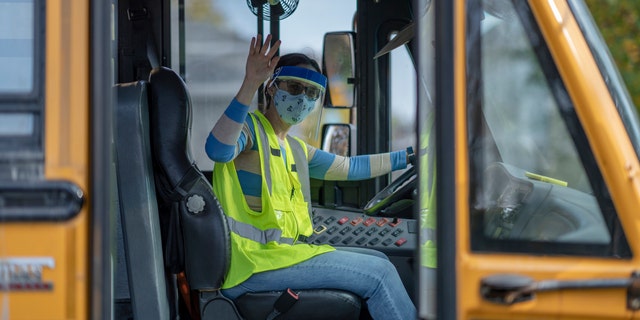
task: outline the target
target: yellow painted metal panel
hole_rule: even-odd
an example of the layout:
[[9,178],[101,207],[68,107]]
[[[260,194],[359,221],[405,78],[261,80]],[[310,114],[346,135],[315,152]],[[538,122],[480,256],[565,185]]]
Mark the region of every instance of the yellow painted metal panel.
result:
[[454,58],[455,72],[454,78],[455,84],[454,92],[455,98],[455,139],[455,167],[456,173],[455,182],[457,193],[456,197],[457,233],[456,282],[458,316],[462,319],[470,314],[471,304],[472,299],[477,296],[478,289],[473,286],[479,285],[479,281],[467,278],[467,272],[471,270],[465,263],[468,259],[470,250],[469,243],[469,236],[468,205],[467,201],[469,192],[468,187],[469,178],[468,163],[466,109],[467,109],[466,66],[465,40],[466,34],[466,10],[465,1],[457,0],[455,4],[454,42],[455,52]]
[[512,274],[525,275],[537,280],[564,280],[618,278],[629,276],[629,262],[623,262],[610,259],[593,259],[569,257],[550,257],[519,255],[484,254],[471,256],[462,264],[464,270],[460,276],[461,282],[460,286],[464,288],[465,294],[460,304],[465,306],[465,319],[578,319],[629,319],[633,313],[626,310],[626,289],[609,289],[567,290],[536,293],[533,300],[508,306],[500,305],[488,302],[482,299],[480,295],[480,279],[490,275],[501,274]]
[[86,274],[77,272],[77,268],[74,257],[68,257],[74,253],[73,246],[75,242],[75,232],[81,219],[53,227],[50,223],[4,223],[0,235],[4,244],[2,250],[2,259],[20,258],[33,260],[39,258],[53,259],[53,266],[42,268],[42,281],[53,285],[52,290],[35,291],[25,290],[0,293],[9,303],[5,305],[9,310],[2,310],[12,319],[79,319],[76,313],[77,295],[77,282],[87,283]]
[[[66,251],[64,260],[70,266],[66,270],[66,297],[64,301],[66,319],[83,319],[88,316],[89,292],[88,266],[89,266],[88,210],[90,206],[89,177],[89,86],[90,82],[89,73],[89,5],[86,1],[61,0],[48,2],[47,23],[47,79],[46,112],[47,118],[46,127],[46,151],[45,174],[48,179],[73,181],[83,190],[87,198],[83,210],[75,220],[65,225],[52,224],[49,228],[63,228],[68,235],[64,244]],[[47,117],[52,114],[57,115],[52,119]]]
[[57,222],[24,222],[4,223],[0,224],[0,259],[31,259],[42,257],[53,260],[53,267],[42,268],[42,280],[54,285],[51,291],[20,291],[0,292],[0,315],[8,315],[9,319],[86,319],[88,315],[89,293],[89,218],[90,196],[89,183],[90,179],[89,138],[89,87],[90,81],[89,58],[90,49],[89,34],[89,1],[47,0],[46,5],[46,24],[44,122],[44,145],[45,157],[44,172],[46,180],[62,180],[74,183],[84,191],[85,201],[81,212],[69,221]]

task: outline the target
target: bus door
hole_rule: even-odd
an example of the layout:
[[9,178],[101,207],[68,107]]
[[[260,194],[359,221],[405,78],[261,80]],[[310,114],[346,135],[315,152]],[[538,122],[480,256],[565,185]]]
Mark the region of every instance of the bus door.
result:
[[[435,122],[437,270],[437,299],[432,305],[421,292],[420,315],[427,319],[437,314],[438,319],[627,319],[636,317],[640,302],[638,292],[638,239],[640,196],[638,180],[637,116],[620,87],[619,78],[603,44],[582,1],[491,1],[438,1],[435,6],[436,102]],[[420,281],[428,280],[424,259]],[[428,28],[423,23],[418,31],[421,39]],[[420,123],[427,123],[427,112],[420,112]],[[420,55],[420,72],[424,72],[425,58]],[[423,200],[423,209],[433,204]]]

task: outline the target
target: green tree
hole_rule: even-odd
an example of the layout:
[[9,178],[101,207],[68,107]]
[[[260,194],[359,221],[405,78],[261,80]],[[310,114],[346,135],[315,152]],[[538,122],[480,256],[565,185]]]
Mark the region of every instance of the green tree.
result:
[[186,2],[186,11],[191,20],[198,21],[208,21],[214,24],[219,24],[223,19],[220,13],[215,10],[212,6],[213,2],[210,0],[191,0]]
[[618,67],[636,107],[640,107],[640,5],[640,1],[618,0],[585,0],[605,40]]

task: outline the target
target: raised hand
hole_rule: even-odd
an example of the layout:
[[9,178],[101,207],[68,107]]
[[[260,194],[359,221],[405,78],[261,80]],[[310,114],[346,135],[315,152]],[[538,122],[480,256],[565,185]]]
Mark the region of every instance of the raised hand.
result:
[[244,80],[236,98],[239,102],[245,105],[249,105],[259,86],[271,76],[279,60],[279,56],[275,56],[281,43],[280,39],[273,44],[273,46],[269,46],[272,36],[268,34],[263,45],[262,41],[262,37],[259,33],[257,36],[252,38],[247,59]]
[[261,41],[262,36],[258,33],[257,37],[252,38],[246,65],[245,78],[253,83],[261,84],[269,78],[273,72],[276,65],[280,57],[274,57],[277,52],[281,42],[280,40],[276,41],[273,46],[269,46],[272,36],[268,34],[263,44]]

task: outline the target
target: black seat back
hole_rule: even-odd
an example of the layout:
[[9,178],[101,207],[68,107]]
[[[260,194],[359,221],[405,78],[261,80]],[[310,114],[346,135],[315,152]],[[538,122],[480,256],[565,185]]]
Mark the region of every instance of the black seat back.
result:
[[136,319],[169,319],[170,314],[166,291],[165,274],[163,264],[159,222],[150,151],[149,138],[147,87],[145,81],[116,85],[117,102],[114,132],[115,156],[115,168],[120,212],[117,226],[118,234],[122,235],[118,242],[123,246],[118,248],[120,253],[116,266],[122,266],[122,259],[127,271],[116,274],[115,278],[117,299],[130,299],[132,315]]
[[191,106],[189,95],[182,79],[170,69],[161,67],[153,70],[150,76],[150,115],[152,140],[152,149],[157,190],[159,197],[161,218],[169,226],[174,226],[170,219],[180,218],[177,222],[182,230],[182,240],[167,238],[168,241],[176,240],[174,244],[167,242],[168,247],[179,251],[173,244],[183,247],[182,257],[175,257],[171,263],[182,263],[192,290],[214,290],[220,288],[229,266],[230,243],[228,227],[220,205],[214,195],[210,184],[192,160],[188,145],[191,121]]
[[240,318],[232,302],[221,295],[220,290],[230,264],[230,237],[226,219],[210,184],[192,160],[188,143],[191,123],[191,101],[184,82],[174,71],[164,67],[159,67],[152,70],[149,80],[150,88],[150,112],[152,151],[154,162],[155,177],[164,242],[166,267],[174,274],[184,272],[190,291],[196,293],[198,303],[190,305],[192,312],[198,307],[197,313],[203,318],[218,317],[227,319]]

